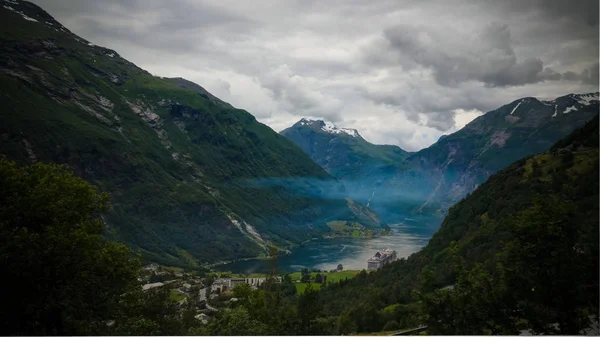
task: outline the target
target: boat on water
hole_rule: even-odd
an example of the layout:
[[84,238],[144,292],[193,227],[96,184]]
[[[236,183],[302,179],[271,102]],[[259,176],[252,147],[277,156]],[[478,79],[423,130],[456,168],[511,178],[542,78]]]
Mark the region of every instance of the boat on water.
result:
[[388,248],[381,251],[377,251],[372,257],[368,259],[367,264],[367,270],[371,271],[372,270],[376,270],[387,264],[396,260],[397,259],[397,255],[396,251]]

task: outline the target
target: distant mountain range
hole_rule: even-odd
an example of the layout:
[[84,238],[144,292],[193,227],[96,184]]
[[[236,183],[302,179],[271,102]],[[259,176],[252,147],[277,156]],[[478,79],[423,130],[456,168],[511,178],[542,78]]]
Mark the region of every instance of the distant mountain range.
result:
[[153,76],[120,56],[116,51],[97,46],[72,33],[39,7],[26,1],[5,1],[0,9],[0,117],[0,154],[24,164],[40,161],[67,164],[80,176],[111,195],[112,209],[104,218],[109,234],[142,251],[144,258],[169,265],[181,265],[220,261],[266,254],[272,245],[284,249],[305,240],[331,233],[327,222],[341,220],[376,229],[383,226],[377,216],[366,207],[345,197],[342,186],[290,141],[259,122],[250,114],[218,99],[200,86],[181,78],[161,78]]
[[361,138],[357,130],[338,128],[329,122],[303,119],[281,133],[299,146],[327,171],[335,177],[342,180],[351,197],[370,206],[387,221],[398,221],[410,214],[445,214],[448,208],[460,200],[486,180],[489,176],[519,159],[547,150],[551,145],[588,121],[598,114],[598,92],[583,94],[571,94],[548,101],[541,101],[532,97],[522,98],[480,116],[455,133],[441,137],[434,145],[414,153],[407,152],[396,146],[372,144]]

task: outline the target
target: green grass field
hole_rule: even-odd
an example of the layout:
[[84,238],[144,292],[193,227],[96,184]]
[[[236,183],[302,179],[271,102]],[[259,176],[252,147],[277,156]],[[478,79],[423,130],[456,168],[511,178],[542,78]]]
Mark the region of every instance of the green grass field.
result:
[[[327,276],[327,281],[336,282],[338,282],[343,279],[348,278],[352,278],[361,272],[357,270],[347,270],[345,271],[338,272],[332,273],[331,272],[321,273],[326,276]],[[299,280],[301,277],[301,272],[295,272],[290,274],[289,274],[293,282],[294,281]],[[311,272],[311,279],[315,279],[314,278],[317,273],[318,272]]]
[[184,299],[186,296],[187,295],[183,294],[175,289],[171,289],[170,294],[170,298],[174,301],[178,302]]
[[[347,278],[350,279],[357,275],[361,271],[355,270],[347,270],[345,271],[337,272],[333,273],[329,272],[322,272],[323,275],[327,276],[327,282],[339,282],[339,281]],[[267,277],[266,274],[253,273],[249,274],[238,274],[227,272],[220,272],[216,274],[222,277],[231,277],[229,278],[247,277],[252,278]],[[303,293],[308,285],[308,283],[296,283],[297,280],[300,280],[301,276],[301,272],[295,272],[289,274],[296,287],[298,295],[299,294]],[[313,289],[319,289],[322,285],[313,281],[317,272],[311,272],[311,284]]]
[[[305,291],[309,284],[307,283],[295,283],[297,294],[301,294]],[[310,283],[313,289],[316,290],[320,289],[321,285],[322,284],[312,282]]]
[[[325,273],[321,273],[327,277],[327,282],[338,282],[346,278],[350,279],[357,275],[361,271],[355,270],[348,270],[339,272],[331,273],[329,272]],[[300,294],[304,292],[308,284],[306,283],[296,283],[295,282],[301,278],[301,272],[296,272],[289,274],[292,280],[295,284],[296,285],[297,293]],[[319,283],[311,282],[313,289],[318,289],[322,286]],[[311,272],[311,280],[313,280],[317,272]]]

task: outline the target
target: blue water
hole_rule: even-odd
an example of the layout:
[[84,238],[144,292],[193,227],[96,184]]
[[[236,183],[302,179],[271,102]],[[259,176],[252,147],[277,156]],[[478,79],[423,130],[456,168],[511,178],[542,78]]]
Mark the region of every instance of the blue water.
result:
[[[301,270],[302,268],[326,270],[335,269],[340,262],[346,270],[359,270],[366,269],[368,259],[378,250],[389,248],[396,250],[399,258],[406,257],[422,248],[426,244],[433,233],[433,226],[426,226],[421,222],[407,219],[402,223],[390,225],[392,230],[390,235],[373,238],[346,238],[320,239],[309,241],[292,249],[291,254],[278,257],[277,268],[280,273],[287,273]],[[270,260],[251,260],[247,261],[239,261],[214,267],[214,269],[221,271],[229,271],[240,274],[251,273],[269,273],[274,267],[274,262]]]

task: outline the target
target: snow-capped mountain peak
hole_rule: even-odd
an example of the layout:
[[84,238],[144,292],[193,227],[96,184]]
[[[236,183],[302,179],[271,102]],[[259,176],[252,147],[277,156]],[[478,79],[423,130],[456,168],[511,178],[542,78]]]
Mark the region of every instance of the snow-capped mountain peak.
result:
[[336,126],[336,125],[329,121],[319,120],[314,120],[307,118],[303,118],[298,122],[302,126],[318,126],[323,131],[333,134],[346,134],[352,137],[358,138],[360,135],[356,129],[344,128],[340,128]]
[[573,98],[579,102],[581,104],[585,105],[589,105],[594,101],[598,101],[599,99],[599,92],[595,92],[593,93],[581,94],[577,94],[573,95]]

